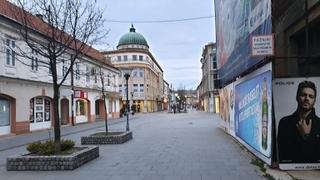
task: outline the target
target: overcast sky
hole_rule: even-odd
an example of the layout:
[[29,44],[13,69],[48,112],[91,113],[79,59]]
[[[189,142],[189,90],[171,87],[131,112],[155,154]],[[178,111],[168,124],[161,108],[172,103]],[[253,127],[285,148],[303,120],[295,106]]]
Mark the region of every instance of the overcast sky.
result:
[[[164,79],[176,89],[183,87],[187,89],[195,89],[199,84],[201,80],[201,65],[200,60],[203,46],[209,42],[215,42],[214,17],[195,20],[174,22],[158,23],[138,23],[133,22],[136,32],[141,33],[146,39],[150,47],[150,51],[156,59],[164,71]],[[108,50],[115,49],[121,36],[129,31],[131,25],[131,21],[150,21],[173,20],[178,20],[199,17],[210,16],[214,16],[214,0],[122,0],[97,0],[99,6],[105,10],[104,17],[107,20],[130,21],[125,23],[119,23],[107,21],[105,25],[110,31],[106,40],[109,46],[98,46],[97,49]]]

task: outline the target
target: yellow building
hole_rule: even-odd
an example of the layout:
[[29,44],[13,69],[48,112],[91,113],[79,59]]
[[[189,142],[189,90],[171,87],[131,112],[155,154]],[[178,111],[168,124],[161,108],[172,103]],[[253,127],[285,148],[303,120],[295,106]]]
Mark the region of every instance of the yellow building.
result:
[[119,80],[119,91],[122,95],[122,108],[126,103],[126,80],[124,77],[124,70],[131,69],[130,77],[128,81],[128,99],[130,100],[131,108],[135,109],[137,113],[138,112],[151,112],[160,111],[164,109],[163,100],[164,102],[164,89],[163,70],[149,50],[149,46],[145,38],[141,34],[136,32],[132,24],[129,32],[123,35],[120,39],[117,46],[117,50],[107,51],[103,52],[106,58],[111,61],[114,66],[122,71]]

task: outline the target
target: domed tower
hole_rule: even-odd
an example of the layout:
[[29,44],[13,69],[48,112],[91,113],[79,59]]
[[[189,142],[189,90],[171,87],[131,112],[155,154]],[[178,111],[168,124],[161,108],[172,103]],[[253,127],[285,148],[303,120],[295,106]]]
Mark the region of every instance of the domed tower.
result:
[[122,36],[119,41],[117,47],[117,49],[121,49],[132,48],[149,49],[149,46],[146,40],[142,34],[136,32],[134,27],[135,26],[131,25],[130,31]]
[[[144,36],[137,32],[133,25],[131,25],[130,30],[120,37],[116,50],[107,51],[103,52],[106,58],[117,68],[121,71],[118,78],[119,86],[119,91],[122,100],[120,103],[120,112],[124,112],[127,103],[130,103],[130,107],[137,112],[154,112],[163,110],[163,83],[163,70],[155,58],[149,50],[149,46]],[[130,76],[127,83],[125,76],[126,72],[130,74]]]

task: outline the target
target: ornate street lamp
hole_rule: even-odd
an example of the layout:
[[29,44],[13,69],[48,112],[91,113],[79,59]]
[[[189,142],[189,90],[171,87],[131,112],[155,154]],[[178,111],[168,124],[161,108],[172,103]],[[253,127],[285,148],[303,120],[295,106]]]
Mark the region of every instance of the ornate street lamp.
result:
[[130,69],[124,69],[123,71],[125,79],[126,79],[126,104],[127,114],[126,112],[127,117],[126,126],[126,131],[129,131],[129,115],[130,109],[128,93],[129,89],[128,85],[128,81],[132,70]]

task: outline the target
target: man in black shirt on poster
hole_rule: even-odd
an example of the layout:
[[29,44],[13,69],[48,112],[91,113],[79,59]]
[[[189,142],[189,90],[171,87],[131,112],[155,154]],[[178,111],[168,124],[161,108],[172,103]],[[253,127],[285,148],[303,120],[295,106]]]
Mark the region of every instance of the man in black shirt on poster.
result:
[[278,130],[278,143],[279,157],[280,163],[313,163],[320,162],[320,118],[316,116],[314,105],[316,101],[317,92],[316,87],[314,83],[310,81],[302,81],[298,86],[296,97],[296,100],[298,104],[297,109],[294,113],[288,116],[282,118],[279,123]]

